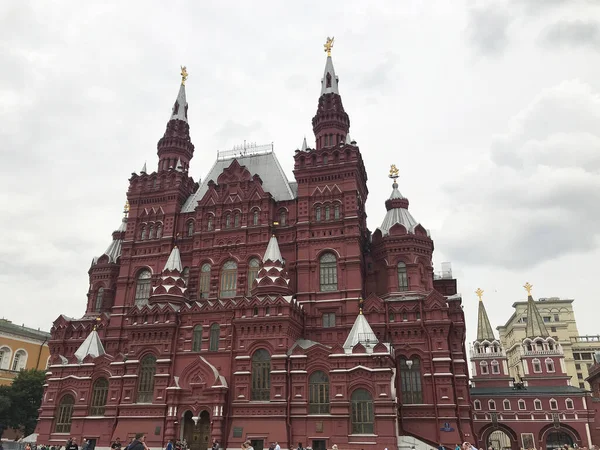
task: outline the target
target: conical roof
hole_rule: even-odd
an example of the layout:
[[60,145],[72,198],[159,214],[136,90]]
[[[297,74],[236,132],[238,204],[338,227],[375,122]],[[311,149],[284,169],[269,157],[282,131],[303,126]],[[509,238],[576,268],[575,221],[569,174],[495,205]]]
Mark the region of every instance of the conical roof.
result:
[[376,336],[366,318],[361,311],[358,315],[350,331],[346,340],[343,345],[343,347],[349,353],[356,344],[360,343],[366,347],[369,346],[371,347],[375,345],[379,342]]
[[480,299],[479,303],[478,316],[477,337],[477,341],[482,341],[486,340],[491,341],[495,340],[495,336],[486,311],[483,301]]
[[321,81],[322,85],[321,90],[321,95],[332,93],[339,94],[338,86],[339,80],[336,75],[331,56],[328,56],[327,58],[323,77]]
[[308,147],[306,137],[304,137],[301,149],[301,151],[307,151]]
[[163,271],[178,271],[181,273],[183,270],[180,254],[179,248],[176,246],[174,246],[166,263],[164,267]]
[[530,293],[531,287],[528,282],[526,285],[526,289],[528,289],[527,320],[526,329],[526,337],[530,338],[541,337],[545,338],[550,336],[542,317],[538,310],[534,300]]
[[278,261],[283,263],[284,261],[279,248],[277,238],[273,234],[270,239],[266,250],[263,258],[263,262],[271,261],[273,262]]
[[176,101],[173,107],[171,116],[170,120],[179,120],[183,121],[187,123],[187,110],[188,106],[186,98],[185,84],[181,83],[180,87]]
[[414,233],[415,227],[419,224],[414,218],[408,210],[409,201],[399,192],[397,182],[394,180],[392,193],[386,203],[387,212],[381,225],[379,228],[383,236],[389,235],[390,230],[394,225],[399,224],[406,228],[408,233]]
[[89,355],[95,358],[102,355],[106,353],[102,343],[98,334],[94,326],[94,328],[77,350],[74,353],[77,359],[81,362]]

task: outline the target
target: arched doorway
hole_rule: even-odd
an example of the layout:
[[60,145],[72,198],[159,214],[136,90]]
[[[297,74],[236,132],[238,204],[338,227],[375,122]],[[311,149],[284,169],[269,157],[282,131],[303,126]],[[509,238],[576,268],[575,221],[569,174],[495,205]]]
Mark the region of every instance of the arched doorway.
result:
[[184,413],[183,420],[183,431],[182,436],[186,441],[190,450],[207,450],[210,445],[210,417],[207,411],[202,411],[195,421],[192,412],[188,410]]
[[495,450],[508,450],[512,449],[512,443],[510,438],[508,434],[504,431],[500,429],[498,429],[489,434],[487,441],[487,448],[492,448]]
[[562,430],[553,430],[548,433],[546,440],[546,450],[552,450],[561,449],[565,444],[572,448],[574,443],[572,436],[568,433]]

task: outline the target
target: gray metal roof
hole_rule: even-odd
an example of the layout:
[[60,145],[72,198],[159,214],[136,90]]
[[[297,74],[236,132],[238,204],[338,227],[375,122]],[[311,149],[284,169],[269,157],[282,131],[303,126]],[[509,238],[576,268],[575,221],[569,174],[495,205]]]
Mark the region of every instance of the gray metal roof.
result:
[[[122,239],[118,238],[112,241],[104,253],[107,257],[108,255],[109,263],[116,263],[117,259],[121,256],[122,243]],[[126,231],[128,217],[124,217],[120,226],[116,231],[121,233]],[[95,258],[96,262],[98,258]]]
[[172,271],[176,270],[181,273],[183,270],[180,254],[179,248],[176,246],[174,246],[166,263],[164,267],[163,271]]
[[3,332],[27,338],[30,338],[42,341],[50,339],[50,333],[37,329],[30,328],[23,325],[17,325],[6,319],[0,319],[0,332]]
[[[335,73],[331,56],[327,56],[326,64],[323,77],[321,81],[322,86],[321,91],[321,96],[328,93],[332,93],[339,94],[338,85],[339,80]],[[331,86],[327,87],[326,79],[329,72],[331,79]]]
[[366,347],[368,353],[372,353],[372,348],[379,342],[376,336],[365,317],[361,312],[357,317],[347,338],[343,345],[343,347],[346,353],[351,353],[354,346],[359,343],[360,343]]
[[[379,228],[384,236],[388,235],[390,230],[394,225],[399,224],[405,227],[408,233],[414,234],[415,227],[419,224],[405,207],[393,207],[388,210],[380,227]],[[393,184],[393,190],[388,200],[405,199],[398,189],[398,185],[395,181]]]
[[80,346],[74,353],[77,358],[80,362],[84,360],[89,354],[94,358],[105,354],[105,350],[98,334],[94,328],[91,332]]
[[242,155],[226,159],[217,159],[197,191],[187,199],[182,209],[183,213],[193,212],[199,202],[208,190],[208,183],[211,179],[216,183],[218,176],[237,159],[240,166],[244,166],[252,175],[259,175],[263,183],[263,189],[271,194],[276,201],[291,200],[295,198],[294,192],[273,151],[265,153],[259,154]]
[[270,261],[274,262],[279,260],[282,264],[284,261],[279,248],[277,239],[276,239],[275,235],[272,235],[269,242],[265,253],[263,258],[263,262]]
[[[175,103],[173,107],[171,116],[170,120],[176,120],[174,119],[181,120],[187,122],[186,112],[188,104],[187,105],[186,96],[185,85],[181,84],[178,95]],[[178,106],[176,109],[176,104]]]

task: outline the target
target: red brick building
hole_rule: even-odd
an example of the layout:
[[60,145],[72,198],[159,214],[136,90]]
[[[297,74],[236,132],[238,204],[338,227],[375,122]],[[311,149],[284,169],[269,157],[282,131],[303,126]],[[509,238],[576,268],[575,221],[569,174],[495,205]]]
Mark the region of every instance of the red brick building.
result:
[[509,375],[506,353],[500,341],[496,339],[483,303],[479,303],[477,338],[471,350],[472,378],[471,397],[473,404],[473,420],[476,434],[478,438],[477,447],[500,449],[538,448],[549,450],[561,448],[564,444],[588,447],[600,440],[592,440],[591,431],[594,425],[595,412],[591,406],[587,391],[571,385],[566,369],[562,347],[549,334],[531,295],[529,293],[526,325],[527,337],[520,345],[519,362],[519,377],[515,379]]
[[276,440],[286,449],[301,443],[320,450],[336,444],[344,449],[395,448],[401,436],[410,435],[436,446],[440,442],[450,445],[472,438],[464,317],[454,278],[434,276],[432,264],[433,242],[428,232],[408,211],[409,201],[399,192],[394,170],[391,196],[379,206],[388,210],[382,225],[371,234],[366,224],[367,175],[359,147],[349,136],[350,120],[342,103],[332,59],[328,54],[313,124],[315,148],[306,145],[284,157],[294,159],[294,181],[288,181],[270,145],[220,154],[202,183],[195,182],[188,173],[195,149],[190,136],[185,86],[186,71],[164,135],[158,142],[158,169],[131,175],[127,197],[130,207],[105,253],[92,261],[86,314],[78,320],[60,315],[52,327],[51,360],[38,429],[38,442],[63,443],[68,436],[91,438],[98,447],[107,447],[115,437],[125,440],[137,432],[146,432],[150,448],[162,447],[167,439],[186,438],[193,450],[205,450],[216,437],[224,448],[238,448],[248,438],[258,450]]
[[[597,418],[600,417],[600,352],[595,352],[594,363],[589,370],[589,375],[586,381],[590,384],[591,390],[591,398],[588,399],[590,409],[593,410]],[[592,441],[596,444],[600,442],[600,424],[597,419],[596,422],[591,425],[591,431]]]

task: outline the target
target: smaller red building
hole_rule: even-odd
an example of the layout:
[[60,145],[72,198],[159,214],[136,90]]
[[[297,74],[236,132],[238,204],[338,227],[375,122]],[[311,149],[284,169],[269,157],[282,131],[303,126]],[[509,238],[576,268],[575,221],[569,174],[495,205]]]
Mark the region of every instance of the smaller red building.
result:
[[600,408],[600,354],[595,354],[595,361],[593,366],[589,370],[589,375],[586,381],[590,384],[592,392],[591,394],[591,398],[588,398],[588,407],[595,412],[596,415],[599,419],[591,425],[591,433],[592,441],[597,445],[600,441],[600,416],[599,412]]
[[507,357],[501,342],[495,336],[481,298],[483,291],[478,289],[479,301],[477,339],[473,344],[471,352],[472,376],[471,399],[473,403],[473,418],[475,430],[478,437],[477,447],[482,448],[492,447],[496,450],[507,449],[533,448],[550,450],[560,448],[564,445],[586,447],[599,442],[592,440],[591,431],[595,414],[593,410],[588,408],[589,399],[587,391],[571,385],[565,366],[563,351],[559,343],[549,336],[547,329],[530,293],[531,286],[527,283],[528,297],[527,324],[527,337],[520,345],[519,375],[516,379],[509,374]]

